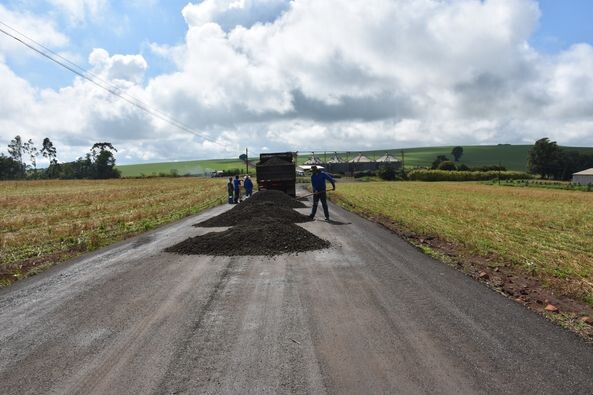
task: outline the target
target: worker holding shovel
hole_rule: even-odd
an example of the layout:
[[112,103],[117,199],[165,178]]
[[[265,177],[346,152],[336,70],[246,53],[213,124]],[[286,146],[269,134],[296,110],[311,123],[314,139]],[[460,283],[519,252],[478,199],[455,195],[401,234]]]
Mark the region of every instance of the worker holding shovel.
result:
[[316,213],[319,201],[321,200],[322,205],[326,221],[329,221],[329,214],[327,202],[326,189],[326,180],[332,184],[332,190],[335,190],[335,182],[333,178],[328,174],[319,170],[316,166],[312,166],[311,169],[312,170],[311,181],[314,195],[313,196],[313,202],[312,211],[309,217],[312,219],[314,218]]

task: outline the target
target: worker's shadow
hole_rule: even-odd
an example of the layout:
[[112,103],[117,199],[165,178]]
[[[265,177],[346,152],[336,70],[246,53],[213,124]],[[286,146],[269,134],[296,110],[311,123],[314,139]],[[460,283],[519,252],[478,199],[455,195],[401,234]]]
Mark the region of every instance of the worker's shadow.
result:
[[334,220],[330,220],[326,222],[332,225],[349,225],[353,223],[349,222],[343,222]]

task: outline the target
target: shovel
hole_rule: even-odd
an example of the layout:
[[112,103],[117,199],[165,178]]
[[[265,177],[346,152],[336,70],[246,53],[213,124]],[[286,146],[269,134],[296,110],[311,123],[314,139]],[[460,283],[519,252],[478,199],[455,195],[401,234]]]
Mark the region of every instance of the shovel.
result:
[[[315,193],[310,193],[305,195],[296,197],[297,200],[301,200],[301,199],[305,198],[322,193],[323,192],[313,192]],[[332,190],[328,190],[330,191],[325,191],[326,193],[329,192],[334,191]]]

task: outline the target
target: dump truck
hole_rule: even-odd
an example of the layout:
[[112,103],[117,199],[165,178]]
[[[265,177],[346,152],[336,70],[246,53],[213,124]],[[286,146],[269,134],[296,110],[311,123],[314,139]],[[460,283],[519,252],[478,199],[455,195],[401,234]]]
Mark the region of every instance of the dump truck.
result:
[[256,165],[256,177],[258,186],[258,190],[280,190],[292,197],[296,197],[296,167],[297,157],[296,153],[290,152],[284,152],[282,153],[266,153],[260,154],[260,160]]

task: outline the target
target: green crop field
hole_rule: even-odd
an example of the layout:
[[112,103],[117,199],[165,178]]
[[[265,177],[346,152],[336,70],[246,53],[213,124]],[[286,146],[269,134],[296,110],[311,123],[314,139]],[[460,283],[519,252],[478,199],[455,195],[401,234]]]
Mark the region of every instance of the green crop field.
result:
[[160,173],[169,174],[175,169],[178,175],[201,175],[208,174],[216,170],[245,169],[245,163],[238,159],[215,159],[211,160],[200,160],[172,162],[151,163],[116,166],[122,173],[122,177],[158,176]]
[[[214,159],[210,160],[201,160],[123,165],[117,166],[124,177],[156,176],[160,174],[170,174],[173,169],[180,175],[199,175],[208,174],[215,170],[244,169],[245,163],[237,159]],[[526,171],[528,154],[531,145],[487,145],[483,146],[464,146],[464,152],[459,162],[471,167],[495,165],[500,164],[510,170],[519,171]],[[401,159],[403,150],[406,168],[423,167],[430,166],[437,155],[444,155],[452,159],[451,151],[454,146],[445,146],[443,147],[432,147],[362,151],[364,155],[374,160],[388,152],[397,158]],[[593,147],[561,147],[567,150],[575,150],[586,153],[593,154]],[[298,163],[302,164],[311,157],[311,152],[299,152]],[[361,151],[352,152],[340,152],[339,155],[344,159],[351,159]],[[333,152],[316,151],[315,155],[321,159],[330,158]],[[257,158],[251,158],[252,165],[257,162]],[[250,169],[251,174],[255,169]]]
[[593,306],[593,203],[593,194],[577,191],[523,188],[512,188],[474,183],[442,182],[433,183],[413,182],[369,182],[365,183],[341,183],[332,198],[345,208],[372,218],[385,218],[404,232],[412,232],[425,237],[434,236],[459,246],[461,253],[483,256],[496,255],[501,262],[509,262],[515,267],[538,276],[546,284],[560,293],[588,303]]
[[178,177],[174,178],[99,180],[4,181],[0,183],[0,286],[9,284],[14,281],[38,272],[56,263],[72,257],[192,214],[226,201],[226,189],[225,180],[219,179]]

